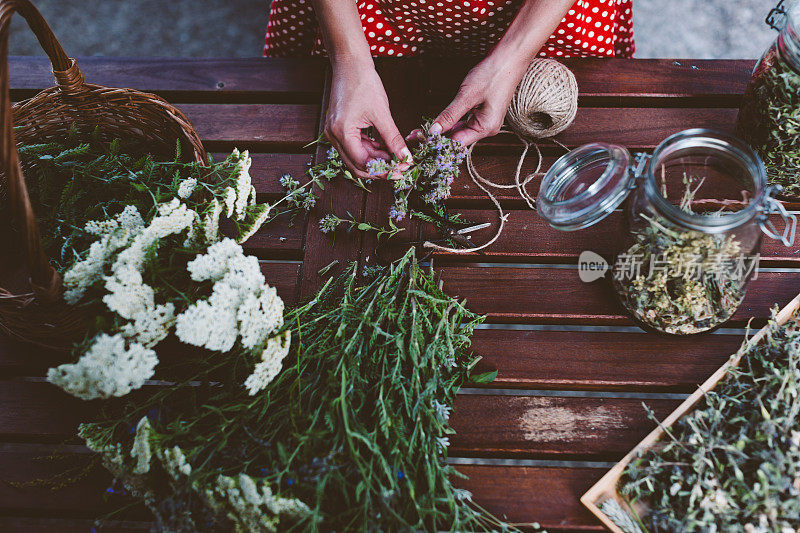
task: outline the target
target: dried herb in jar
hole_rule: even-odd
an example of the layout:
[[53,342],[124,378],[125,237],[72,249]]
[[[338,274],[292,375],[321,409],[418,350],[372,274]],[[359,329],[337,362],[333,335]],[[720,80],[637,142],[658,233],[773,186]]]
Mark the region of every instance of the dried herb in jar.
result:
[[751,145],[765,163],[769,183],[781,185],[786,196],[800,197],[800,73],[783,59],[774,45],[760,62],[748,86],[739,115],[737,128],[739,135]]
[[[754,266],[753,259],[744,256],[739,242],[732,236],[724,236],[674,228],[664,220],[641,215],[648,222],[638,231],[634,230],[634,243],[624,252],[618,255],[613,270],[613,281],[621,302],[637,320],[645,325],[670,334],[692,334],[708,330],[725,321],[735,312],[744,297],[746,276]],[[685,179],[687,190],[678,207],[691,214],[691,202],[700,185],[692,189],[692,180]]]

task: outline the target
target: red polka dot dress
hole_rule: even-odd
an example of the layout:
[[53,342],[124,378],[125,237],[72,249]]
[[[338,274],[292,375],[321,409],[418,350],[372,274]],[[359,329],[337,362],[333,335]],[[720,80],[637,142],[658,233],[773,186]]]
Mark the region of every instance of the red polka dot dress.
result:
[[[524,0],[414,0],[406,1],[384,0],[355,0],[365,35],[373,56],[406,56],[422,54],[451,55],[485,55],[504,33]],[[543,57],[632,57],[634,52],[632,24],[632,0],[577,0],[538,54]],[[310,0],[272,0],[264,50],[264,55],[270,57],[324,55],[324,47]]]

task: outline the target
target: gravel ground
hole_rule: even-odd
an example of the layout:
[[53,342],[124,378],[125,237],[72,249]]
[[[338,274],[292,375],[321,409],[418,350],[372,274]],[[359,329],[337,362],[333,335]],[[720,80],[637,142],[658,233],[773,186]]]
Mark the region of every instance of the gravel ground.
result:
[[[70,55],[238,57],[261,55],[269,0],[33,0],[49,22]],[[633,0],[638,57],[725,58],[753,58],[759,56],[774,37],[774,32],[764,24],[765,15],[778,0]],[[10,50],[13,55],[39,55],[40,47],[19,17],[15,17],[12,27]]]

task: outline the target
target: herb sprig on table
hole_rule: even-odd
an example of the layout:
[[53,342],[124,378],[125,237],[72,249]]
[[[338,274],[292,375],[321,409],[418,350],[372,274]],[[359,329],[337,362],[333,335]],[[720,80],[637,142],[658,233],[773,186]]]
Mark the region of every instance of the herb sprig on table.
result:
[[[363,223],[331,213],[324,218],[320,226],[327,234],[346,221],[349,230],[374,231],[381,237],[388,239],[399,233],[397,225],[408,216],[435,223],[443,234],[447,233],[445,226],[464,223],[456,216],[448,215],[442,207],[442,201],[450,197],[452,184],[459,174],[459,167],[466,155],[466,148],[460,143],[440,134],[432,135],[423,134],[412,150],[412,162],[396,159],[389,160],[373,159],[367,163],[368,174],[372,178],[365,181],[356,177],[348,170],[336,149],[330,148],[327,152],[327,160],[309,169],[308,174],[311,178],[318,181],[322,178],[331,179],[336,176],[342,176],[368,192],[373,179],[389,179],[394,191],[394,202],[388,209],[389,228]],[[425,122],[419,131],[427,132],[431,123]]]
[[680,419],[668,429],[664,448],[649,450],[628,466],[620,490],[632,502],[643,501],[649,508],[643,524],[653,532],[738,532],[750,533],[794,531],[800,528],[800,342],[800,321],[794,318],[782,326],[771,320],[766,336],[754,346],[743,345],[742,361],[708,394],[698,409]]

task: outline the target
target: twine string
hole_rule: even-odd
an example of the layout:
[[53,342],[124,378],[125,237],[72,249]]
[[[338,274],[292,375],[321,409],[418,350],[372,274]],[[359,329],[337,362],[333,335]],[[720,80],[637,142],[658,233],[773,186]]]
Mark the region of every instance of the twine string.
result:
[[[535,139],[548,139],[568,152],[566,145],[551,137],[567,128],[574,121],[577,111],[578,86],[574,76],[570,70],[559,62],[548,59],[536,59],[532,63],[519,85],[508,109],[507,118],[510,128],[501,130],[499,134],[514,134],[524,146],[516,166],[513,184],[502,184],[494,182],[481,175],[475,167],[472,156],[476,143],[468,147],[465,160],[468,174],[474,184],[488,196],[498,212],[498,225],[493,237],[484,244],[468,248],[453,248],[426,241],[423,246],[431,250],[456,254],[474,253],[490,246],[498,240],[502,234],[509,214],[504,213],[500,203],[490,189],[515,189],[530,209],[536,210],[536,197],[527,190],[528,184],[535,178],[544,174],[541,170],[543,159],[541,149]],[[532,145],[536,149],[537,161],[535,170],[522,177],[522,167]]]

